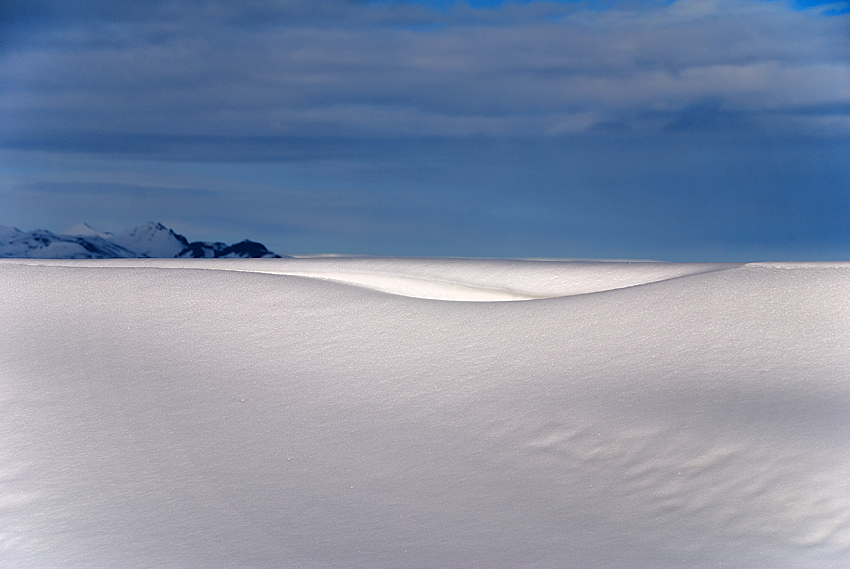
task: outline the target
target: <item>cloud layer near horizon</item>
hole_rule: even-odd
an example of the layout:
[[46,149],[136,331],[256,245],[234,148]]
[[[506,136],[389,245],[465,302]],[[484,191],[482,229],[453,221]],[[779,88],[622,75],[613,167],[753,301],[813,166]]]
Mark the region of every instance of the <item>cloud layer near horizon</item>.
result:
[[821,9],[794,12],[781,2],[680,0],[666,6],[653,3],[637,8],[588,9],[571,3],[533,2],[486,10],[460,5],[436,12],[417,5],[352,2],[250,2],[242,6],[222,2],[154,3],[150,6],[121,8],[98,2],[73,2],[38,12],[38,2],[11,6],[5,27],[11,32],[0,60],[0,73],[5,78],[0,105],[6,145],[79,144],[95,136],[207,139],[226,145],[239,138],[332,137],[545,137],[609,131],[653,136],[664,132],[717,131],[753,135],[847,136],[850,132],[850,66],[847,16],[823,17]]

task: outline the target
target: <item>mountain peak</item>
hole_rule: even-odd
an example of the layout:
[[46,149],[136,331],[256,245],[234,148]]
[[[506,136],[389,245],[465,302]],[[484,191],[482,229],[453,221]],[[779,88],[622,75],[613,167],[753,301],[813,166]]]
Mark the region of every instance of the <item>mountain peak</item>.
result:
[[22,232],[18,229],[16,227],[12,227],[0,225],[0,239],[6,239],[11,238],[14,236],[20,235]]
[[188,240],[183,236],[176,233],[172,230],[157,222],[150,221],[131,229],[125,230],[114,237],[115,242],[126,248],[135,251],[144,257],[176,257],[188,244]]
[[148,221],[134,228],[134,231],[146,231],[150,232],[155,231],[170,231],[170,229],[166,227],[161,223],[152,221]]
[[91,237],[98,237],[108,239],[112,237],[112,234],[99,232],[86,223],[84,222],[72,226],[59,233],[59,235]]

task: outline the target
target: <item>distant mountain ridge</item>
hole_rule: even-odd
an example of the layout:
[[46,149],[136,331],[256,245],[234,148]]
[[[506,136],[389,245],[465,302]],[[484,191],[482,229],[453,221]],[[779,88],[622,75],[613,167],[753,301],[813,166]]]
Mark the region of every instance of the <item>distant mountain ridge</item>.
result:
[[231,245],[220,242],[189,242],[187,238],[157,222],[149,222],[116,234],[99,232],[83,222],[57,234],[41,229],[25,232],[13,227],[0,226],[0,258],[104,259],[115,258],[279,258],[284,257],[268,250],[262,243],[247,240]]

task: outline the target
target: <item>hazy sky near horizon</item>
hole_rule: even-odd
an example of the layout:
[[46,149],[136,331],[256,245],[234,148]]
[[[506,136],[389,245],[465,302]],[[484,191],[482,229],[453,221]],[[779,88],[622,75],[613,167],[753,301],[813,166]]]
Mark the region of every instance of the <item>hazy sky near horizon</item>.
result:
[[155,219],[194,239],[259,240],[277,252],[397,255],[647,258],[671,260],[850,260],[850,3],[773,0],[588,1],[314,0],[189,1],[5,0],[0,8],[0,225],[57,230],[84,221],[103,231],[116,231]]

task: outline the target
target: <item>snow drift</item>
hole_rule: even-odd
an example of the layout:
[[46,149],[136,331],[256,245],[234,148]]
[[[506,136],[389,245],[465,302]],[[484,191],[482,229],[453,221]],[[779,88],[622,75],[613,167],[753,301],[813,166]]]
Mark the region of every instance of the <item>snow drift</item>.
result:
[[850,564],[850,264],[787,263],[736,265],[384,259],[134,260],[106,261],[0,260],[0,566],[27,568],[80,567],[715,567],[838,567]]

